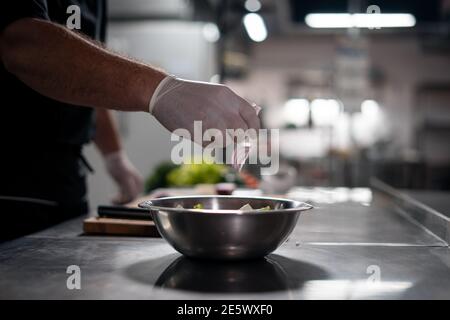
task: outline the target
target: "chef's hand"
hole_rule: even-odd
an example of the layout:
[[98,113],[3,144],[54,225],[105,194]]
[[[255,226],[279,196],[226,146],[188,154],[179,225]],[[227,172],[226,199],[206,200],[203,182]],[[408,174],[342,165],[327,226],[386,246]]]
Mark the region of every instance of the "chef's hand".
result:
[[[250,103],[236,94],[228,87],[220,84],[216,84],[184,80],[170,76],[168,76],[161,81],[154,93],[150,102],[149,110],[163,126],[172,132],[177,129],[187,129],[193,138],[194,121],[202,121],[202,133],[208,129],[217,129],[221,131],[223,139],[225,140],[226,129],[245,129],[252,128],[256,130],[260,129],[260,122],[255,110],[255,106]],[[194,141],[200,144],[202,141]]]
[[128,203],[137,197],[143,191],[143,180],[138,171],[130,161],[124,151],[118,151],[108,154],[106,154],[104,158],[106,168],[108,172],[119,187],[119,192],[112,200],[113,203],[120,204]]

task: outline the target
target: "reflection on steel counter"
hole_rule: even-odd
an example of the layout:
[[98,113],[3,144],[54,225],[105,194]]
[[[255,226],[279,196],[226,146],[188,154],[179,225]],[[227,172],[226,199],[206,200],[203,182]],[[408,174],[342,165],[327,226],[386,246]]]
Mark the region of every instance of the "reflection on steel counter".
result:
[[[133,265],[127,270],[127,274],[137,281],[150,284],[160,288],[208,293],[250,293],[283,291],[300,288],[306,283],[313,280],[323,280],[329,277],[328,272],[316,265],[286,258],[275,254],[271,254],[265,258],[253,260],[228,263],[191,259],[174,255],[174,259],[158,278],[155,283],[148,283],[153,266],[159,262],[150,260]],[[287,272],[285,269],[294,270],[294,272]]]

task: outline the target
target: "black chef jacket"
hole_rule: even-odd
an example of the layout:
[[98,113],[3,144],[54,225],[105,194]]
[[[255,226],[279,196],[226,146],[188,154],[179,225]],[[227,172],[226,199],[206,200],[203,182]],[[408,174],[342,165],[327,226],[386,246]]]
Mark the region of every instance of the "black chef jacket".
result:
[[[45,97],[27,86],[6,70],[1,63],[0,68],[1,103],[0,120],[0,215],[2,219],[0,223],[0,239],[11,237],[7,234],[26,233],[45,226],[50,222],[67,218],[74,215],[86,212],[87,208],[84,159],[81,154],[82,145],[90,141],[94,132],[94,111],[90,108],[67,104]],[[2,2],[2,8],[0,12],[0,34],[12,23],[23,18],[35,18],[49,21],[66,26],[67,19],[74,13],[66,11],[70,5],[78,5],[81,13],[81,29],[77,31],[97,41],[105,41],[106,4],[104,0],[8,0]],[[68,59],[78,52],[67,52]]]

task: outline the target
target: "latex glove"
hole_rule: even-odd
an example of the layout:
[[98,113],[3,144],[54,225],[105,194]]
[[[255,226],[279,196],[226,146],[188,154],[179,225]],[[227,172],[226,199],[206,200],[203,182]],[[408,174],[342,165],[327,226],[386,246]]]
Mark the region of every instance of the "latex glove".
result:
[[[257,146],[257,140],[251,140],[247,139],[245,140],[240,142],[234,145],[234,147],[232,155],[232,167],[240,172],[248,157],[250,153],[255,146]],[[255,112],[257,116],[261,110],[260,106],[254,105],[253,104],[254,109],[254,113]]]
[[118,204],[123,204],[131,201],[137,197],[143,190],[143,181],[142,177],[123,151],[118,151],[105,155],[104,159],[106,168],[108,172],[119,187],[119,192],[112,200],[113,203]]
[[[202,121],[203,134],[207,129],[217,129],[221,131],[225,141],[226,133],[225,129],[245,129],[252,128],[256,130],[260,129],[260,122],[253,106],[247,101],[236,94],[228,87],[220,84],[183,80],[172,76],[168,76],[161,81],[154,93],[149,105],[149,112],[154,115],[159,122],[171,132],[180,128],[187,129],[193,138],[194,121]],[[201,141],[193,141],[201,144]]]

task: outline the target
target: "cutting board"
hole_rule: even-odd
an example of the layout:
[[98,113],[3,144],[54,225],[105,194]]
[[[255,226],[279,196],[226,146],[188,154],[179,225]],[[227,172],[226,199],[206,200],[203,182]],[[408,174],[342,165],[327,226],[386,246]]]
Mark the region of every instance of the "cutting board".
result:
[[[83,223],[83,229],[85,234],[90,235],[99,235],[122,236],[149,237],[160,237],[154,222],[149,220],[124,219],[101,217],[96,216],[85,219]],[[126,205],[126,207],[137,207],[137,204],[145,200],[148,200],[156,197],[155,193],[152,193],[142,198],[138,199],[132,203]]]
[[160,237],[159,233],[153,221],[143,220],[122,219],[98,217],[92,217],[87,219],[83,223],[83,229],[85,234],[94,235],[103,235],[126,236]]
[[[124,236],[143,237],[161,237],[153,221],[145,220],[127,219],[109,218],[96,216],[85,219],[83,223],[83,230],[86,235]],[[175,190],[169,189],[156,189],[151,193],[125,205],[124,207],[137,208],[139,203],[148,200],[167,195],[173,195]],[[191,192],[190,189],[184,190],[179,189],[178,192],[185,194]]]

